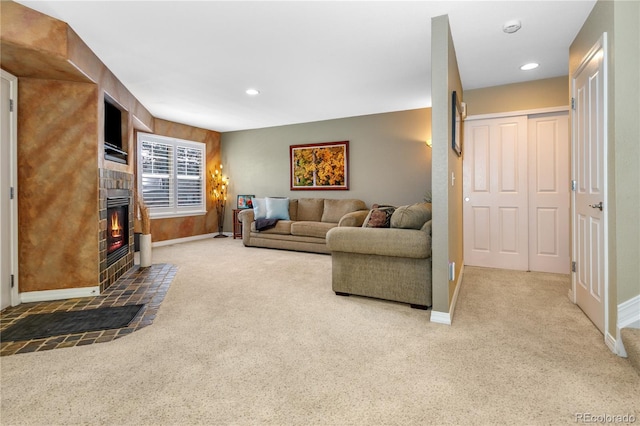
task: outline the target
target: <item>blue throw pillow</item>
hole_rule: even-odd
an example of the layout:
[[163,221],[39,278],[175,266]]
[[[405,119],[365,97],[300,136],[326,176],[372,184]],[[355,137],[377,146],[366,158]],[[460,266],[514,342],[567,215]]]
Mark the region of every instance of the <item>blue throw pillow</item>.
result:
[[289,198],[266,198],[266,218],[271,219],[290,220],[289,211]]
[[252,202],[254,213],[254,220],[261,219],[265,219],[267,215],[266,201],[265,198],[254,198],[256,197],[252,198]]

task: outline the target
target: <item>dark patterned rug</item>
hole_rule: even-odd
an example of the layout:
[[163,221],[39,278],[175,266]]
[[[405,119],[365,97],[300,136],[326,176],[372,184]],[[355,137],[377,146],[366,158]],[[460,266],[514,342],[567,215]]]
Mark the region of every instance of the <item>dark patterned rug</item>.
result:
[[21,319],[0,333],[0,342],[31,340],[61,335],[81,333],[126,327],[135,317],[144,305],[137,304],[115,307],[109,307],[85,310],[57,312],[42,314],[33,314]]

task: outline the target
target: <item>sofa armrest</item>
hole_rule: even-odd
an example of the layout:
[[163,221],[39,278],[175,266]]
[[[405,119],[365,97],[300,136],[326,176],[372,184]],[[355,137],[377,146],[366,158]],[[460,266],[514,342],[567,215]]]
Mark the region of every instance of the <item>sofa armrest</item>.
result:
[[345,214],[339,221],[338,226],[345,227],[361,227],[369,212],[369,210],[360,210]]
[[243,226],[247,225],[250,226],[250,225],[254,220],[254,213],[253,209],[244,209],[238,213],[238,220],[243,223]]
[[244,246],[249,246],[250,244],[251,225],[254,220],[254,210],[251,208],[240,211],[238,214],[238,219],[242,224],[242,238]]
[[328,249],[332,252],[341,252],[412,258],[431,258],[431,237],[429,233],[422,230],[387,228],[338,227],[329,230],[326,237]]

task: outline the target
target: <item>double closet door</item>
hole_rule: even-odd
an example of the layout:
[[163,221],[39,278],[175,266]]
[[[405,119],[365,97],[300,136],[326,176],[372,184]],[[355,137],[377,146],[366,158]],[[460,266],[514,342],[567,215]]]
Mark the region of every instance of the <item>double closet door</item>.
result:
[[570,268],[570,237],[569,232],[570,202],[568,113],[556,113],[465,121],[463,172],[463,186],[464,255],[465,265],[520,270],[526,270],[569,274]]

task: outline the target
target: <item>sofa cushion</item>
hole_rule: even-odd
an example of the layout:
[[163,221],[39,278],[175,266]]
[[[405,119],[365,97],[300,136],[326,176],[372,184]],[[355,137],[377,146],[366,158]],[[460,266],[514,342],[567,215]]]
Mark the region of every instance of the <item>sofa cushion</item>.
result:
[[358,210],[362,210],[366,209],[366,205],[363,201],[355,199],[325,199],[323,211],[321,219],[322,222],[327,222],[338,223],[344,215]]
[[289,209],[289,198],[270,198],[266,198],[266,219],[290,220]]
[[253,197],[252,199],[252,203],[254,212],[254,220],[261,219],[265,219],[267,211],[266,210],[266,199],[264,198],[257,198]]
[[296,218],[297,221],[309,221],[320,222],[322,217],[324,204],[324,198],[300,198],[298,201],[297,217]]
[[271,234],[286,235],[290,235],[291,231],[291,226],[292,222],[288,220],[278,220],[276,224],[273,227],[259,231],[256,228],[256,223],[255,221],[251,223],[251,232],[258,232],[261,234]]
[[291,223],[291,235],[298,236],[305,236],[310,237],[325,238],[328,231],[333,228],[338,226],[336,223],[325,222],[303,221],[297,221]]
[[296,199],[290,199],[289,202],[289,212],[290,220],[294,221],[297,220],[298,200]]
[[374,204],[368,214],[362,226],[372,228],[390,228],[390,220],[392,215],[396,208],[395,206],[383,205]]
[[392,215],[390,225],[391,223],[391,228],[414,229],[420,230],[425,223],[426,222],[431,219],[431,203],[418,203],[410,205],[398,207]]

